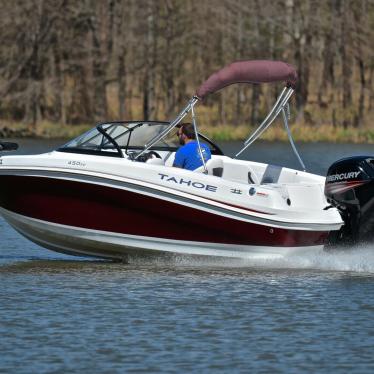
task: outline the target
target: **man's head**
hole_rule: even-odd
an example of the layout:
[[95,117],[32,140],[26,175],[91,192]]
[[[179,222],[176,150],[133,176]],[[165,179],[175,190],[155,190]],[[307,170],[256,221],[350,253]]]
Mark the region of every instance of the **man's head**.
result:
[[178,135],[180,145],[183,145],[187,143],[192,140],[196,139],[196,137],[194,129],[193,124],[189,123],[184,123],[178,128],[177,137]]

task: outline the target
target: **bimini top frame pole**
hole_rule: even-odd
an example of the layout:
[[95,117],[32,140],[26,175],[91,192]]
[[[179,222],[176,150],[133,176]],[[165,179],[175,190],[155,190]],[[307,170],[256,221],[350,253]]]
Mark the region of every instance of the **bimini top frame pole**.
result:
[[152,138],[149,142],[145,144],[143,149],[135,158],[135,160],[149,149],[160,140],[166,136],[175,127],[180,123],[183,119],[191,110],[198,101],[198,97],[194,96],[190,100],[186,106],[170,124],[170,125],[159,134],[158,134]]
[[267,116],[260,125],[253,133],[244,143],[244,147],[236,154],[234,158],[238,157],[241,153],[263,134],[263,133],[273,122],[277,117],[288,102],[291,96],[294,91],[292,88],[284,88],[273,107]]
[[306,170],[305,165],[300,156],[294,143],[288,123],[289,113],[289,106],[288,102],[294,91],[292,88],[286,88],[282,91],[273,107],[267,116],[260,125],[253,133],[244,143],[244,147],[236,154],[234,158],[236,158],[256,140],[261,136],[264,132],[274,121],[280,113],[282,113],[283,121],[290,143],[295,154],[304,172]]
[[290,143],[295,154],[304,172],[306,169],[305,165],[298,152],[293,140],[290,129],[289,130],[288,120],[290,116],[289,105],[288,103],[285,108],[282,109],[282,112],[283,120],[288,136]]
[[266,117],[260,125],[254,132],[244,143],[245,145],[250,144],[254,141],[252,140],[255,139],[262,134],[262,133],[267,127],[268,123],[271,124],[270,120],[278,108],[278,107],[282,106],[283,100],[287,97],[287,93],[291,89],[288,89],[288,91],[286,86],[278,97],[273,107]]
[[168,133],[180,123],[187,114],[191,111],[192,117],[192,121],[196,138],[197,143],[199,152],[203,165],[204,171],[207,172],[206,163],[201,146],[198,133],[197,123],[195,115],[194,108],[199,99],[197,96],[193,96],[185,108],[179,113],[175,120],[173,120],[167,128],[159,134],[154,137],[146,144],[145,143],[144,149],[134,158],[136,159],[143,154],[150,148],[160,140],[165,137]]
[[198,131],[197,127],[197,123],[194,110],[194,106],[192,106],[191,109],[192,119],[195,135],[198,147],[200,157],[203,164],[204,172],[205,173],[209,172],[207,170],[206,163],[201,146],[200,144]]
[[207,96],[225,87],[235,83],[254,83],[254,84],[285,81],[286,86],[281,93],[273,107],[267,116],[260,125],[249,138],[245,141],[244,146],[235,156],[234,159],[238,156],[257,139],[258,139],[277,117],[282,112],[284,123],[293,149],[300,162],[304,169],[306,169],[297,151],[288,126],[287,116],[285,112],[285,108],[294,90],[297,80],[297,74],[295,69],[290,65],[281,61],[254,60],[252,61],[238,61],[231,64],[211,75],[198,89],[195,95],[186,106],[164,131],[154,137],[145,145],[143,149],[135,158],[136,159],[143,154],[161,139],[165,137],[173,128],[177,126],[188,113],[192,110],[192,120],[200,154],[205,170],[206,168],[198,136],[195,114],[193,108],[196,103],[200,100],[204,100]]

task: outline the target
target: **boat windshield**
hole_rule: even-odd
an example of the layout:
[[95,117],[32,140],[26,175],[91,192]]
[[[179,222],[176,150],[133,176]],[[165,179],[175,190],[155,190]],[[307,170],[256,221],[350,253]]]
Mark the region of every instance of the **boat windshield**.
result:
[[[100,124],[82,135],[74,139],[58,149],[58,151],[76,153],[93,154],[117,157],[122,157],[138,150],[142,150],[145,144],[162,132],[169,123],[163,122],[137,121],[139,122],[117,122]],[[165,137],[151,147],[150,150],[163,151],[176,151],[179,146],[177,134],[177,127]],[[207,138],[202,136],[203,141],[207,143],[213,154],[223,154],[221,150]]]

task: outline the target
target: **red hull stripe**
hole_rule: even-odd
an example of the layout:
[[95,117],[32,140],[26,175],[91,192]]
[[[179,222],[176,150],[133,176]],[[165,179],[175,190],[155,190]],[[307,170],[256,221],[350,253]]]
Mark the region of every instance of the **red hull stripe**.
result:
[[[275,215],[274,213],[270,213],[256,210],[247,208],[241,206],[235,205],[229,203],[225,203],[221,201],[208,198],[203,197],[205,198],[204,199],[211,201],[215,203],[219,203],[223,205],[232,207],[238,209],[240,209],[254,213],[256,213],[268,215]],[[201,196],[193,194],[193,195],[197,197],[201,197]]]
[[16,176],[0,175],[0,206],[10,211],[26,216],[46,221],[70,226],[117,233],[170,239],[242,245],[277,246],[303,246],[322,245],[327,237],[328,232],[281,229],[237,220],[176,203],[116,188],[74,181],[51,178],[31,176]]

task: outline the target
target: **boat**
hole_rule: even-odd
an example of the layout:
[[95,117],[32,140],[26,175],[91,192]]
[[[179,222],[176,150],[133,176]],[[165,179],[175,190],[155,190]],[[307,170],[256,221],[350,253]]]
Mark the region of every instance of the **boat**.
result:
[[[97,257],[122,261],[131,256],[173,256],[178,255],[227,257],[231,258],[274,257],[321,250],[326,244],[356,237],[362,216],[355,216],[354,223],[347,202],[339,197],[363,188],[370,196],[361,204],[356,202],[354,209],[359,213],[361,205],[371,212],[373,204],[374,158],[370,156],[339,161],[331,167],[327,178],[307,172],[293,141],[289,127],[289,100],[294,91],[297,80],[296,70],[290,65],[280,61],[236,61],[210,76],[200,87],[174,120],[169,122],[151,121],[126,121],[101,123],[82,135],[51,152],[38,155],[9,155],[0,157],[0,213],[9,224],[22,235],[41,246],[51,250],[72,255]],[[270,112],[234,157],[227,157],[219,147],[198,131],[198,125],[194,107],[208,96],[232,84],[241,83],[260,84],[284,81],[284,87]],[[301,165],[301,170],[240,159],[240,155],[278,118],[282,118],[294,152]],[[176,133],[184,118],[190,114],[199,148],[202,142],[209,146],[212,157],[195,171],[172,167],[178,147]],[[1,150],[14,150],[17,146],[3,142]]]

